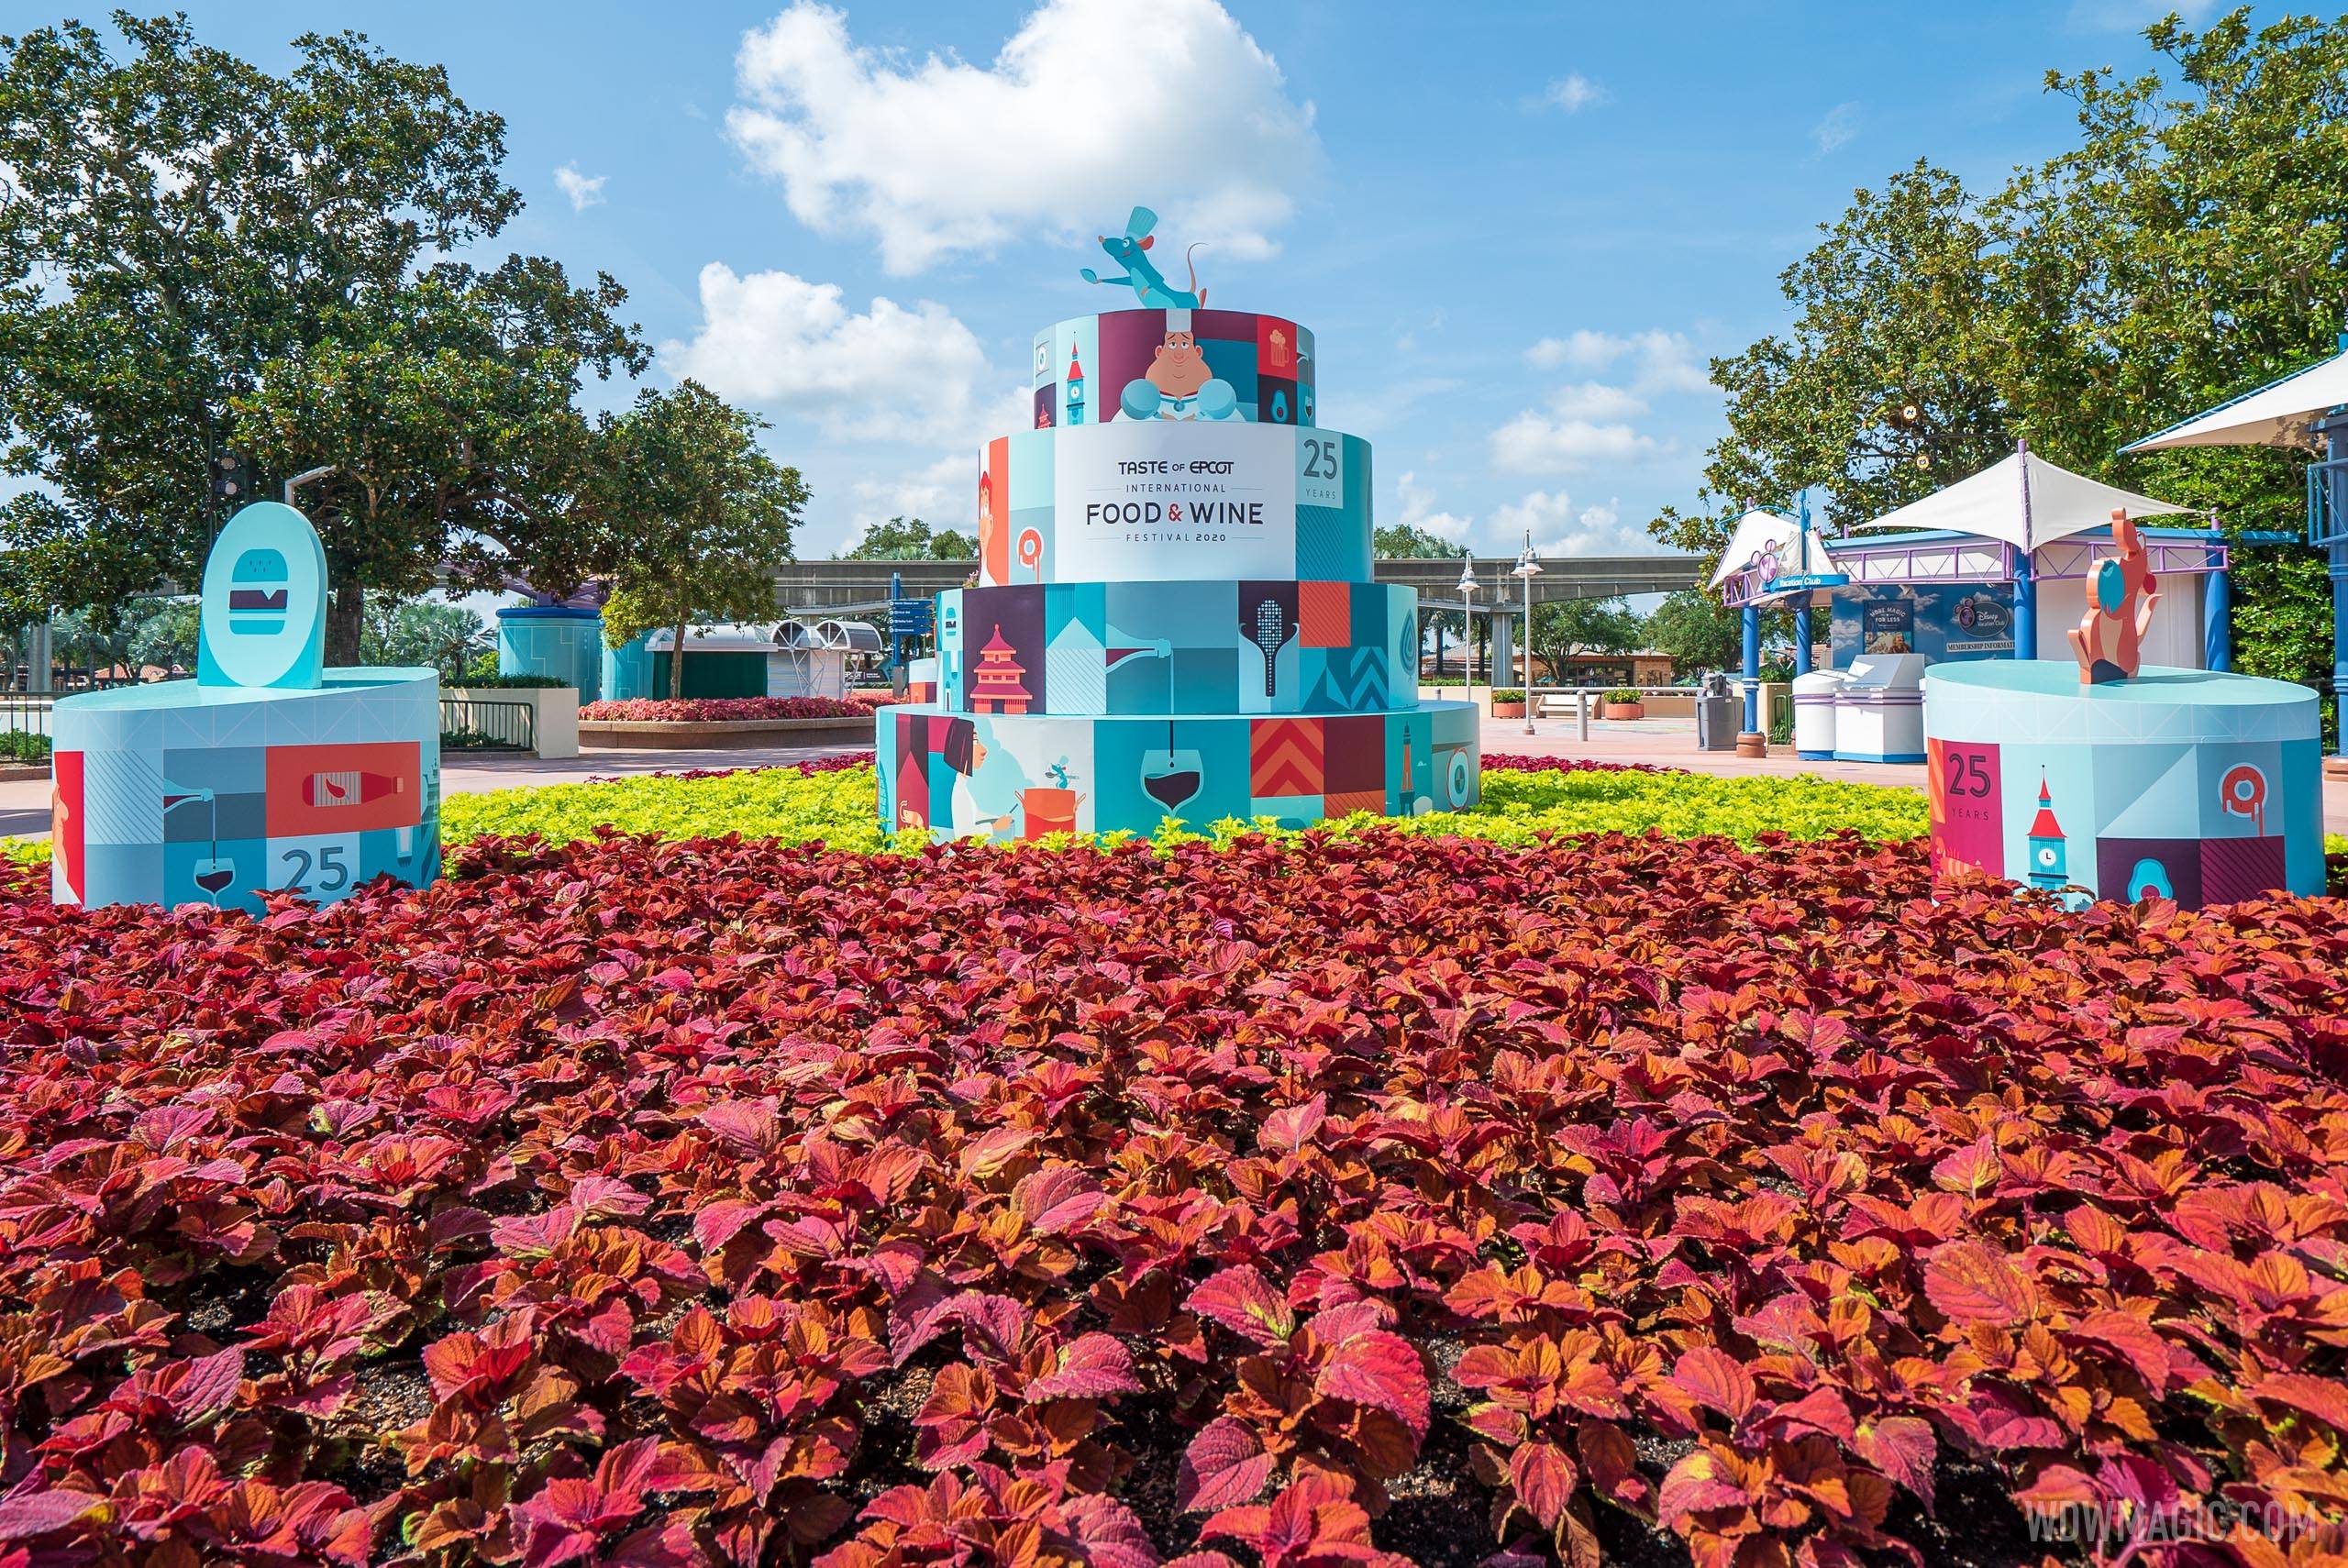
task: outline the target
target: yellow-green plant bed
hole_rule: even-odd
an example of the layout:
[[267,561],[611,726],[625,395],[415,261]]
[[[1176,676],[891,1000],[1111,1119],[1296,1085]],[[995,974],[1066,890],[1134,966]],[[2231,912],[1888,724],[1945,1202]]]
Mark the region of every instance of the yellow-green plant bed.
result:
[[[1771,831],[1807,840],[1850,829],[1872,839],[1918,838],[1929,826],[1924,799],[1914,790],[1798,776],[1724,776],[1689,772],[1569,768],[1491,768],[1483,773],[1482,801],[1470,811],[1395,821],[1361,814],[1327,830],[1347,834],[1388,828],[1408,833],[1457,834],[1514,844],[1551,835],[1655,830],[1673,838],[1720,834],[1744,843]],[[648,776],[454,795],[442,801],[443,841],[452,849],[482,835],[537,835],[557,843],[593,837],[601,830],[671,838],[741,835],[799,842],[819,840],[842,850],[874,852],[891,847],[876,821],[874,769],[861,764],[807,775],[788,767],[696,777]],[[1235,822],[1188,824],[1159,838],[1228,838],[1266,824]],[[0,840],[0,854],[31,864],[47,863],[46,840]],[[2348,838],[2331,834],[2326,851],[2348,854]]]

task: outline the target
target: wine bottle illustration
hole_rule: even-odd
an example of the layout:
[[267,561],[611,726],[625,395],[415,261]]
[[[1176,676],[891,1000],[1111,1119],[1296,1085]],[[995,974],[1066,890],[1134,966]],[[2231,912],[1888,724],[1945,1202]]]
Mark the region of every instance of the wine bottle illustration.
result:
[[1277,657],[1283,645],[1295,635],[1296,629],[1292,619],[1278,598],[1268,597],[1259,602],[1255,612],[1250,638],[1263,655],[1265,662],[1265,694],[1268,698],[1276,694]]
[[316,771],[304,778],[300,794],[304,803],[316,807],[347,807],[368,803],[404,790],[404,779],[353,769]]

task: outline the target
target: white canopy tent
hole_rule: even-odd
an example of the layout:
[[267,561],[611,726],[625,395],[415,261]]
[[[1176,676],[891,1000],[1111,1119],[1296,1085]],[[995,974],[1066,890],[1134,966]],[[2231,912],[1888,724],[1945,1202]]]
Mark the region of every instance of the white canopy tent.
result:
[[1772,576],[1806,575],[1833,571],[1822,545],[1814,533],[1806,536],[1799,521],[1756,508],[1748,512],[1738,521],[1709,585],[1716,590],[1731,577],[1752,569],[1773,557],[1778,565]]
[[2186,514],[2190,509],[2090,480],[2022,449],[1999,462],[1916,502],[1859,525],[1869,530],[1955,532],[2003,542],[2029,554],[2051,543],[2108,525],[2115,509],[2125,509],[2132,517]]
[[2203,446],[2241,445],[2306,446],[2314,444],[2313,421],[2330,409],[2348,403],[2348,349],[2331,359],[2263,386],[2123,447],[2125,453]]

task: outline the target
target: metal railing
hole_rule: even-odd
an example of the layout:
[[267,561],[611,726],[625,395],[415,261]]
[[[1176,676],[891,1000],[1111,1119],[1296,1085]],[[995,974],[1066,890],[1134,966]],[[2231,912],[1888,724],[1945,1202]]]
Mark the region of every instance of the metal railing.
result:
[[2348,458],[2311,463],[2307,471],[2307,539],[2309,545],[2322,549],[2348,540]]
[[1546,707],[1552,700],[1573,702],[1578,739],[1589,740],[1591,711],[1605,693],[1619,690],[1636,691],[1641,697],[1662,696],[1700,700],[1701,688],[1691,684],[1637,686],[1623,683],[1580,685],[1569,687],[1532,685],[1525,688],[1525,734],[1534,734],[1533,723],[1535,717],[1552,717]]
[[443,695],[440,700],[440,723],[443,750],[504,750],[537,751],[536,702],[529,701],[475,699]]
[[46,696],[0,695],[0,733],[17,732],[43,735],[50,734],[51,699]]

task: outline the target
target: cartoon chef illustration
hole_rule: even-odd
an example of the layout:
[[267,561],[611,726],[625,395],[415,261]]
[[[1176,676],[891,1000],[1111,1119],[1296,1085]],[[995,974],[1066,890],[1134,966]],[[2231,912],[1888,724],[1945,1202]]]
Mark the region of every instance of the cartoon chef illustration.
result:
[[1127,383],[1120,396],[1121,413],[1127,419],[1225,420],[1242,418],[1235,388],[1211,374],[1203,351],[1190,330],[1171,330],[1154,352],[1153,362],[1145,375]]

